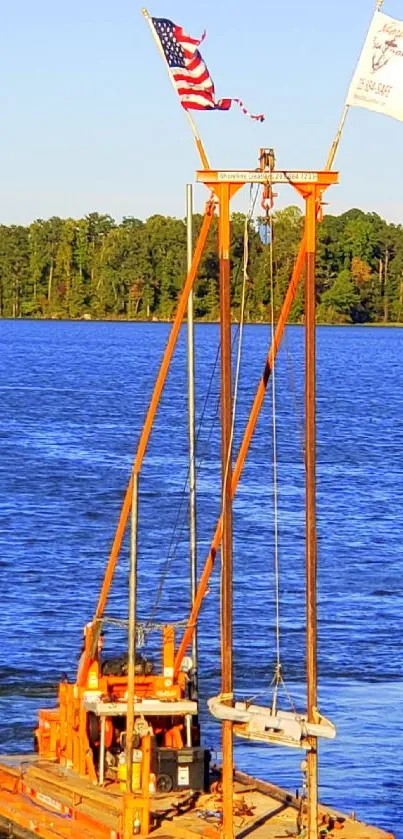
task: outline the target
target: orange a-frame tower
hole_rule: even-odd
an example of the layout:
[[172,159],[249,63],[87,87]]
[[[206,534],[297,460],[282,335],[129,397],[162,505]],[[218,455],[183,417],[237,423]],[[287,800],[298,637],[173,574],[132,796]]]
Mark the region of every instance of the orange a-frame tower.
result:
[[[306,276],[305,297],[306,353],[306,569],[307,613],[307,707],[308,722],[313,722],[317,704],[316,577],[315,454],[315,267],[317,210],[324,190],[338,181],[337,173],[326,171],[277,171],[272,168],[273,156],[270,150],[260,149],[260,171],[199,171],[196,179],[212,189],[219,203],[220,319],[221,349],[222,499],[222,509],[216,535],[221,537],[222,574],[221,581],[221,631],[222,701],[233,704],[232,629],[232,591],[233,579],[232,556],[232,501],[246,452],[245,447],[240,451],[233,479],[232,470],[231,434],[232,414],[230,280],[230,204],[232,197],[246,184],[263,184],[269,196],[273,185],[285,183],[293,186],[304,199],[306,204],[304,241]],[[223,838],[233,838],[233,744],[232,723],[228,720],[222,721],[223,780]],[[309,839],[316,839],[318,830],[317,769],[317,743],[313,738],[308,753]],[[178,664],[197,617],[194,613],[176,660]],[[254,424],[258,406],[254,404],[249,421]],[[275,343],[268,361],[270,365],[279,344]],[[286,319],[283,311],[282,330]],[[212,560],[209,554],[208,566]]]

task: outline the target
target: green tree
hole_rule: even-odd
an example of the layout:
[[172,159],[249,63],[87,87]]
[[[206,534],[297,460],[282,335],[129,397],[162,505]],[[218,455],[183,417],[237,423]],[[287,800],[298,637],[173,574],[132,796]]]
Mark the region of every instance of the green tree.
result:
[[186,229],[183,221],[159,215],[154,215],[145,222],[146,233],[148,240],[148,254],[151,265],[151,278],[159,292],[156,302],[158,315],[164,319],[169,319],[172,314],[179,291],[182,287],[186,272]]
[[58,280],[58,296],[62,307],[63,313],[70,316],[75,313],[74,300],[72,306],[72,283],[74,248],[74,244],[76,232],[76,222],[72,219],[66,219],[62,224],[56,257],[56,272]]
[[45,248],[47,275],[47,282],[46,303],[44,307],[47,314],[54,314],[58,303],[58,295],[55,291],[54,278],[57,255],[62,232],[63,224],[62,220],[58,217],[51,217],[45,224]]
[[87,215],[87,246],[89,281],[89,299],[91,311],[96,317],[102,317],[106,311],[106,300],[108,293],[106,286],[106,281],[107,273],[104,269],[104,263],[105,251],[108,235],[115,226],[115,222],[113,218],[106,214],[101,214],[94,212]]
[[[154,214],[145,222],[132,216],[125,217],[118,226],[108,214],[92,213],[83,219],[37,219],[27,228],[16,225],[0,226],[0,316],[13,317],[76,317],[172,318],[186,275],[186,226],[183,220]],[[375,213],[367,213],[355,208],[339,216],[327,215],[318,227],[317,248],[317,287],[318,315],[321,320],[333,322],[389,322],[403,320],[403,229],[401,225],[388,224]],[[273,248],[262,243],[254,225],[248,221],[248,249],[246,316],[250,320],[267,320],[271,290],[271,264],[273,271],[275,311],[279,312],[293,269],[303,230],[303,218],[299,209],[293,206],[274,212],[273,217]],[[219,264],[217,250],[218,226],[214,216],[195,283],[195,313],[198,318],[216,320],[219,312]],[[239,318],[243,279],[243,262],[245,242],[245,215],[235,212],[232,217],[231,262],[231,294],[233,319]],[[304,283],[302,275],[291,310],[290,321],[303,320]],[[196,213],[193,218],[194,244],[204,218]]]
[[350,271],[344,268],[338,275],[331,288],[323,294],[320,306],[318,308],[317,316],[319,321],[325,315],[326,322],[348,323],[352,321],[353,312],[357,302],[357,291],[353,283]]
[[32,288],[29,275],[29,258],[28,229],[18,225],[7,227],[1,224],[0,229],[0,311],[2,317],[18,318],[26,314],[31,314],[30,307],[26,305],[26,301],[32,301]]

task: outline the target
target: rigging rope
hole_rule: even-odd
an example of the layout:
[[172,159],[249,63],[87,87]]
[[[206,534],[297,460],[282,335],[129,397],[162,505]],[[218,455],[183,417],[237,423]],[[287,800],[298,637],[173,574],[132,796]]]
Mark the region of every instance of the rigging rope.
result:
[[[223,488],[221,500],[221,517],[224,526],[224,496],[228,473],[231,461],[235,424],[239,385],[243,338],[243,334],[245,310],[247,284],[249,279],[247,271],[249,258],[249,224],[253,214],[259,189],[256,185],[254,198],[252,198],[253,194],[253,185],[251,185],[250,192],[250,205],[249,210],[245,218],[244,230],[243,275],[242,290],[239,323],[238,343],[234,383],[232,413],[230,435],[227,460],[224,473]],[[220,622],[221,628],[223,623],[222,600],[220,597]],[[223,582],[223,571],[222,550],[221,553],[221,590]]]
[[[271,370],[272,422],[273,448],[273,497],[274,519],[274,566],[275,608],[275,633],[276,659],[273,677],[269,686],[273,689],[271,703],[271,714],[276,715],[279,688],[282,686],[292,709],[295,713],[295,707],[282,676],[280,625],[280,579],[279,556],[279,521],[278,498],[278,472],[277,439],[276,385],[276,357],[274,355]],[[272,212],[274,195],[272,188],[271,173],[274,163],[274,158],[271,165],[269,165],[268,182],[263,193],[262,206],[266,214],[266,224],[269,228],[269,249],[268,264],[270,287],[270,315],[271,345],[274,346],[275,330],[275,292],[273,246],[273,217]]]
[[[136,648],[143,648],[147,642],[148,635],[156,631],[162,631],[166,625],[166,623],[157,623],[150,620],[145,621],[140,621],[136,622]],[[110,616],[105,616],[98,621],[102,628],[103,624],[108,624],[117,628],[127,630],[130,620],[117,618]],[[175,628],[182,628],[187,625],[187,620],[179,620],[178,622],[170,621],[169,625]]]

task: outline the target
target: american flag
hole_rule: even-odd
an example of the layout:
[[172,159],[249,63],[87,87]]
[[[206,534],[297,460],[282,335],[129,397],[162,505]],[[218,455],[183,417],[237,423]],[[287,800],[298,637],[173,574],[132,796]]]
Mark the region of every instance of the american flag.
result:
[[239,99],[224,99],[216,100],[214,85],[206,65],[198,49],[199,44],[204,40],[205,34],[199,39],[192,38],[184,32],[183,28],[164,18],[152,18],[152,24],[159,39],[172,77],[182,105],[185,109],[200,110],[229,110],[233,102],[237,103],[245,114],[253,119],[263,122],[264,114],[254,115],[250,114]]

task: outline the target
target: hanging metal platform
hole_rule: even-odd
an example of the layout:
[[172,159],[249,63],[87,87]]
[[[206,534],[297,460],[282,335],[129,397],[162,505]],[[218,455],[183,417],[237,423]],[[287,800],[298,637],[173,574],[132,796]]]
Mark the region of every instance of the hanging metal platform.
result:
[[306,715],[278,709],[274,714],[270,708],[245,702],[238,702],[232,707],[224,703],[219,695],[208,699],[208,707],[210,712],[217,720],[228,720],[234,723],[233,730],[235,735],[245,739],[296,748],[309,749],[309,737],[319,737],[327,739],[334,739],[336,735],[336,729],[332,722],[316,712],[316,722],[308,722]]

